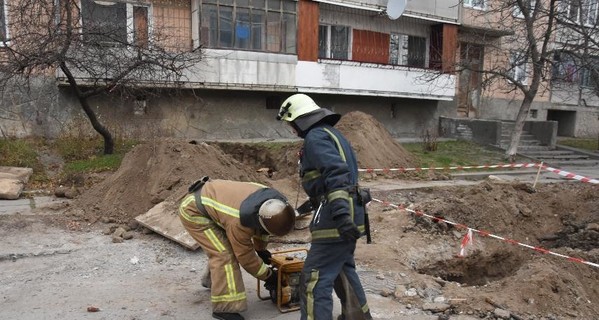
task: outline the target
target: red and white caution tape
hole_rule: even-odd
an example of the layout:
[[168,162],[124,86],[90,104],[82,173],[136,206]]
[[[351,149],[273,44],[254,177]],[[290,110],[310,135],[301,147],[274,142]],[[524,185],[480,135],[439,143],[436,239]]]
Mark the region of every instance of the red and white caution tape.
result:
[[410,168],[402,168],[404,167],[396,168],[370,169],[358,169],[359,172],[365,172],[369,173],[376,172],[398,172],[441,171],[455,170],[478,169],[487,169],[508,168],[512,169],[521,168],[527,168],[540,167],[545,170],[555,173],[566,178],[594,184],[599,184],[599,180],[597,179],[585,177],[577,174],[546,166],[541,163],[521,163],[519,164],[513,163],[511,164],[481,165],[475,166],[463,166],[441,167],[432,167]]
[[508,168],[526,168],[537,167],[540,165],[537,163],[519,163],[521,164],[514,163],[509,164],[484,165],[470,166],[462,166],[440,167],[432,167],[410,168],[402,168],[404,167],[396,168],[372,169],[358,169],[359,172],[366,172],[370,173],[375,172],[397,172],[420,171],[425,171],[429,170],[431,171],[438,170],[436,171],[449,170],[455,170],[478,169],[485,169]]
[[580,181],[595,184],[599,184],[599,180],[582,176],[577,174],[554,168],[546,166],[542,166],[543,169],[552,172],[569,179],[579,180]]
[[[373,201],[402,210],[410,212],[417,216],[421,216],[429,218],[436,222],[443,222],[454,226],[460,229],[466,229],[470,232],[474,232],[486,237],[489,237],[497,239],[513,245],[516,245],[531,249],[537,252],[545,254],[549,254],[563,258],[571,261],[580,263],[599,268],[599,264],[588,261],[578,258],[568,256],[547,250],[543,248],[526,244],[507,238],[492,234],[486,231],[479,230],[466,226],[466,225],[453,222],[440,217],[429,215],[421,211],[408,209],[388,202],[373,198]],[[462,244],[465,242],[462,239]]]

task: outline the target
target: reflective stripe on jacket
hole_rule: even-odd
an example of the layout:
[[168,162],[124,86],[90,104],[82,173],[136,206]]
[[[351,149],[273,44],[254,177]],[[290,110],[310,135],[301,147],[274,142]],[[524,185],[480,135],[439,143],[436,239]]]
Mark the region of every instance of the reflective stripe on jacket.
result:
[[[268,267],[258,256],[255,251],[265,249],[268,241],[268,235],[261,234],[259,229],[248,228],[242,225],[239,218],[239,209],[243,201],[259,190],[266,188],[266,186],[254,183],[220,180],[209,180],[202,188],[200,193],[202,204],[205,208],[210,220],[216,224],[225,231],[227,238],[231,245],[234,254],[239,263],[248,273],[257,278],[263,280],[268,274]],[[202,223],[202,214],[197,210],[189,210],[191,203],[188,204],[186,212],[192,212],[197,214],[182,213],[182,217],[191,222],[198,223]],[[192,202],[195,207],[195,199],[193,197],[183,200]]]
[[357,195],[358,171],[356,156],[346,138],[336,129],[328,125],[322,125],[313,128],[306,134],[301,159],[300,175],[302,179],[302,186],[309,197],[322,199],[322,205],[319,211],[316,207],[310,227],[313,242],[332,242],[341,240],[333,218],[340,215],[349,214],[353,217],[355,223],[362,232],[364,232],[364,209],[358,205]]

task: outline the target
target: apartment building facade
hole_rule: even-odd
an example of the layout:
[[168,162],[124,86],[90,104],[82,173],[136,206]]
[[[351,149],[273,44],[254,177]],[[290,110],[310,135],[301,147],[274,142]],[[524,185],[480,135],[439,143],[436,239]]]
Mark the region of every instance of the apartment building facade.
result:
[[[410,1],[403,15],[394,21],[386,13],[387,1],[308,0],[161,0],[134,2],[111,0],[80,0],[82,15],[81,24],[102,22],[122,28],[122,37],[130,42],[152,45],[152,41],[163,41],[176,50],[201,50],[204,58],[201,62],[186,71],[185,78],[177,83],[184,94],[147,97],[112,97],[108,95],[92,98],[92,104],[104,122],[118,134],[135,136],[162,135],[203,139],[291,138],[294,134],[274,119],[280,102],[296,91],[311,94],[323,106],[342,114],[357,110],[373,115],[398,137],[417,137],[426,129],[435,129],[439,115],[455,115],[454,99],[456,84],[456,76],[449,72],[455,59],[457,33],[461,9],[455,0]],[[68,123],[78,116],[85,123],[76,98],[69,91],[65,75],[58,69],[54,81],[43,81],[35,98],[16,93],[2,109],[23,114],[17,121],[1,121],[5,135],[22,136],[32,134],[55,135],[58,131],[74,127]],[[3,15],[4,37],[10,39],[11,28],[10,15]],[[82,68],[73,74],[84,84],[92,81]],[[152,39],[160,31],[163,37],[159,40]]]

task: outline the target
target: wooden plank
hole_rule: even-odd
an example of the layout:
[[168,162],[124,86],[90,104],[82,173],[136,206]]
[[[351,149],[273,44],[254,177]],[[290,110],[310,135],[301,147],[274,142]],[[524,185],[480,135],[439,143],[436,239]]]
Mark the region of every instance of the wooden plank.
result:
[[177,213],[177,206],[172,202],[167,200],[156,205],[145,213],[135,218],[135,220],[144,226],[192,250],[195,250],[200,246],[188,233],[183,226]]

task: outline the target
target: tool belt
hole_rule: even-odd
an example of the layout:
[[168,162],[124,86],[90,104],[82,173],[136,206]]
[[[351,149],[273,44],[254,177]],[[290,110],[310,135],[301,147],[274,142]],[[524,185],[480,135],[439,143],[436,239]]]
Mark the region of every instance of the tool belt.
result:
[[188,193],[193,193],[194,195],[196,206],[199,212],[206,217],[209,217],[208,213],[201,200],[201,190],[205,183],[209,181],[209,176],[205,176],[200,179],[195,181],[188,189]]
[[[363,206],[370,202],[372,199],[370,192],[370,189],[366,188],[362,188],[356,185],[349,188],[348,192],[350,197],[357,196],[358,204],[361,206]],[[317,208],[321,203],[327,202],[327,195],[318,195],[320,196],[310,197],[309,200],[313,208]]]

